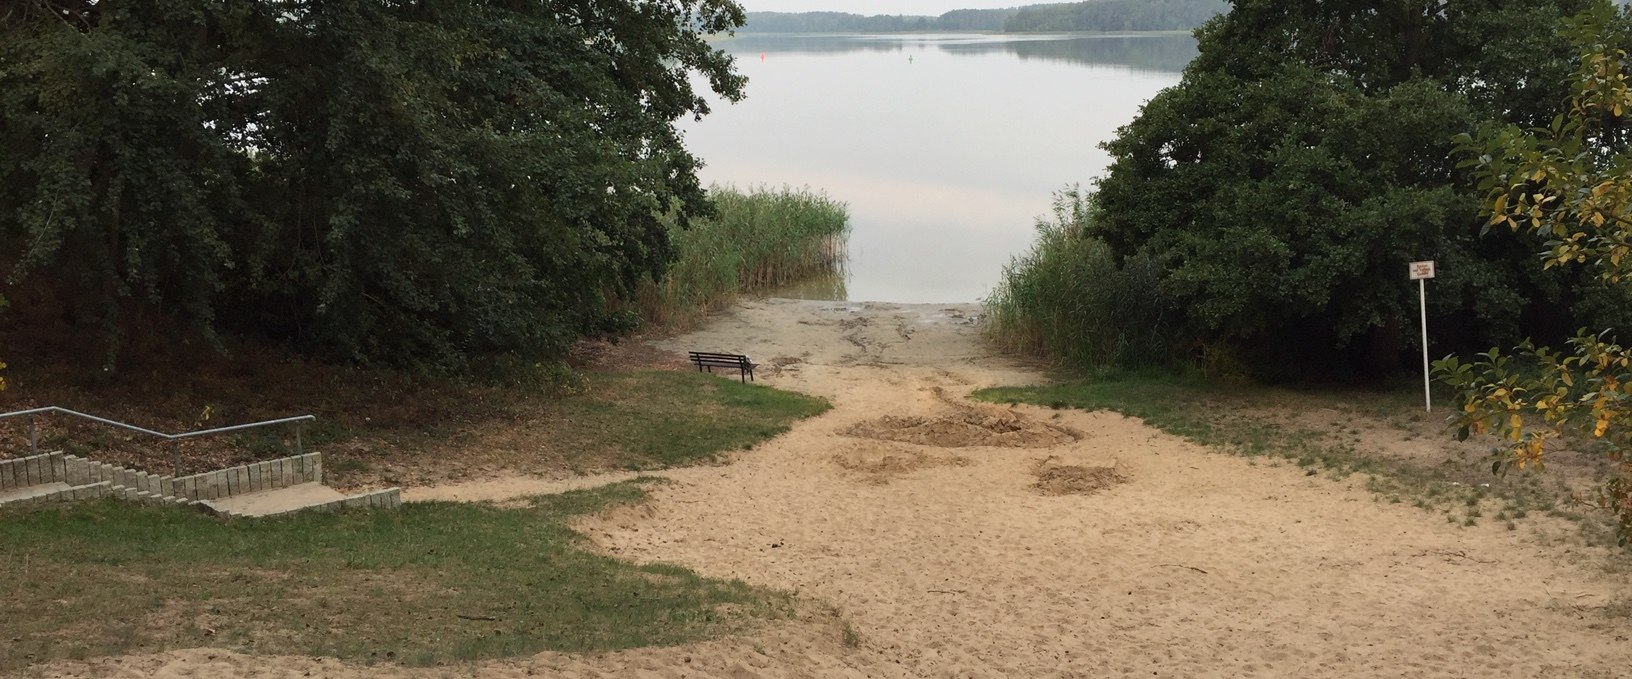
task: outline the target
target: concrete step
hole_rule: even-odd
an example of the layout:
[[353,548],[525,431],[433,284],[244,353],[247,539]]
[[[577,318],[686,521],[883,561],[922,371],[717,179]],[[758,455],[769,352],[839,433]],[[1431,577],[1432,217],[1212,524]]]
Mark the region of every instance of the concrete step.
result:
[[346,497],[342,493],[320,483],[311,482],[269,490],[246,493],[207,501],[204,504],[220,514],[238,517],[257,517],[287,512],[342,500]]
[[178,478],[151,474],[57,452],[0,462],[0,505],[83,500],[108,497],[145,504],[193,506],[227,518],[274,516],[304,510],[329,511],[352,509],[401,507],[400,489],[394,488],[348,496],[322,484],[321,454],[311,453]]
[[0,491],[0,505],[24,501],[72,489],[70,484],[58,481],[43,483]]
[[110,483],[102,482],[83,485],[71,485],[60,482],[52,482],[19,489],[14,489],[6,492],[0,499],[0,506],[12,506],[45,503],[81,501],[106,497],[110,492]]

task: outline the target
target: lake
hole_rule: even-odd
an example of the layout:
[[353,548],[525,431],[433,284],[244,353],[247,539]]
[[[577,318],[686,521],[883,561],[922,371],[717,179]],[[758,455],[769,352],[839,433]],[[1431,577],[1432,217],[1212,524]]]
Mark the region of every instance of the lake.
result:
[[704,121],[683,123],[688,147],[707,164],[700,174],[705,183],[811,187],[849,204],[853,225],[845,277],[784,292],[784,296],[921,303],[980,301],[999,280],[1003,266],[1032,245],[1035,219],[1049,212],[1053,194],[1071,184],[1089,185],[1110,160],[1097,146],[1134,118],[1140,106],[1161,89],[1178,83],[1181,68],[1197,53],[1194,39],[1187,35],[1104,36],[1082,35],[905,34],[897,35],[740,36],[717,44],[737,57],[739,71],[750,78],[746,99],[735,105],[717,102]]

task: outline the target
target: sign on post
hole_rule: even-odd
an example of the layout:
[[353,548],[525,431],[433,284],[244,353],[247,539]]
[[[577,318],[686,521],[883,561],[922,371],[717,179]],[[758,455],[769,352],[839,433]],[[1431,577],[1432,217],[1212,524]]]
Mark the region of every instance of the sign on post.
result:
[[1434,278],[1436,273],[1435,261],[1430,260],[1409,263],[1409,278],[1419,283],[1419,299],[1421,310],[1422,345],[1423,355],[1425,402],[1426,411],[1431,413],[1431,387],[1429,362],[1426,311],[1426,280]]

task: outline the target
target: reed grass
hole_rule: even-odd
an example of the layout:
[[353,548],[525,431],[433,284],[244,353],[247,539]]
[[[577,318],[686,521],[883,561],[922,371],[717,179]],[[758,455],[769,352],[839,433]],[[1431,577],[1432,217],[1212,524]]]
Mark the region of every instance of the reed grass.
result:
[[709,191],[718,208],[717,216],[695,221],[686,230],[672,225],[670,235],[677,254],[661,283],[648,280],[635,299],[637,310],[648,323],[682,329],[711,311],[730,305],[739,295],[765,291],[809,279],[841,273],[846,258],[845,245],[849,229],[847,205],[810,189],[756,187],[746,192],[727,186],[714,186]]
[[1173,314],[1157,290],[1161,268],[1149,258],[1132,257],[1119,261],[1109,246],[1089,233],[1096,209],[1091,196],[1073,188],[1057,194],[1052,216],[1037,219],[1038,239],[1030,251],[1015,258],[1005,269],[1000,283],[986,300],[986,338],[1003,351],[1048,359],[1073,368],[1098,369],[1149,366],[1168,362],[1175,352]]

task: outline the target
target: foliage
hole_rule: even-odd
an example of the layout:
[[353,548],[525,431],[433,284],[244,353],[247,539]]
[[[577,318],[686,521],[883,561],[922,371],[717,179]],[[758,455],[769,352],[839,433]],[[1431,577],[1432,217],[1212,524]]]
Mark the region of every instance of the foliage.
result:
[[1087,2],[1030,5],[1005,9],[960,9],[933,16],[893,15],[862,15],[838,12],[750,12],[744,32],[769,33],[971,31],[1037,32],[1091,31],[1098,32],[1182,30],[1195,28],[1229,8],[1225,0],[1094,0]]
[[1568,42],[1535,30],[1598,0],[1447,3],[1243,0],[1199,31],[1199,53],[1178,85],[1157,95],[1106,147],[1114,159],[1097,192],[1102,214],[1085,234],[1104,240],[1115,256],[1148,255],[1164,269],[1159,287],[1183,313],[1180,326],[1203,345],[1232,347],[1257,373],[1379,371],[1400,365],[1414,339],[1415,291],[1403,283],[1406,262],[1434,258],[1442,264],[1430,307],[1437,340],[1454,346],[1532,331],[1558,334],[1587,318],[1592,309],[1571,307],[1571,294],[1580,281],[1528,267],[1529,243],[1480,240],[1476,197],[1448,157],[1450,137],[1487,121],[1522,123],[1546,119],[1551,102],[1564,98],[1560,77],[1568,71]]
[[1153,289],[1159,272],[1148,259],[1138,257],[1120,263],[1102,241],[1082,235],[1098,214],[1092,197],[1073,188],[1056,195],[1053,218],[1037,220],[1038,237],[1031,250],[1006,266],[1003,278],[986,301],[986,336],[1000,348],[1019,353],[1049,356],[1065,364],[1080,368],[1126,367],[1164,363],[1175,349],[1171,321],[1175,313]]
[[756,33],[885,32],[948,31],[1003,31],[1004,22],[1016,12],[1012,9],[993,9],[989,10],[955,10],[936,16],[890,15],[865,15],[837,12],[749,12],[743,31]]
[[1004,30],[1010,32],[1076,31],[1097,31],[1101,32],[1134,31],[1186,30],[1196,28],[1230,8],[1226,0],[1093,0],[1086,2],[1023,6],[1005,23]]
[[561,355],[575,337],[610,329],[608,296],[627,295],[643,278],[659,276],[672,255],[661,213],[672,210],[680,225],[710,209],[673,122],[709,111],[693,81],[733,101],[745,82],[706,37],[742,25],[744,12],[730,0],[576,0],[541,3],[434,0],[412,3],[257,2],[28,0],[0,14],[0,264],[14,312],[33,318],[63,317],[106,338],[110,354],[131,332],[192,330],[210,340],[219,329],[285,341],[315,356],[459,372],[485,357]]
[[812,190],[756,188],[746,193],[731,187],[713,187],[709,193],[716,207],[715,215],[693,221],[685,230],[672,221],[668,224],[677,257],[659,284],[649,278],[639,292],[639,311],[645,320],[664,325],[683,326],[709,311],[727,306],[737,294],[763,291],[840,269],[844,260],[843,244],[849,228],[846,205]]
[[502,508],[482,503],[410,503],[395,511],[362,511],[227,523],[184,509],[139,507],[113,501],[5,513],[0,525],[0,567],[8,573],[51,573],[13,585],[0,606],[0,672],[55,660],[224,645],[253,654],[297,654],[423,666],[530,655],[546,650],[583,653],[685,643],[745,631],[759,621],[785,616],[792,604],[786,596],[733,581],[704,578],[679,566],[631,564],[588,551],[569,524],[580,517],[644,501],[643,481],[515,501]]
[[[1473,170],[1486,197],[1482,207],[1491,215],[1489,224],[1544,238],[1542,268],[1585,267],[1606,287],[1582,292],[1622,300],[1632,284],[1632,171],[1632,88],[1627,84],[1628,54],[1606,41],[1607,11],[1577,17],[1567,31],[1581,48],[1568,110],[1543,128],[1487,127],[1458,139],[1457,152]],[[1466,364],[1453,355],[1434,364],[1440,379],[1458,391],[1459,410],[1450,420],[1465,440],[1471,433],[1493,433],[1506,443],[1493,463],[1493,471],[1544,465],[1548,449],[1573,438],[1585,438],[1617,464],[1621,473],[1604,488],[1599,504],[1618,512],[1623,542],[1632,538],[1632,357],[1632,348],[1616,342],[1613,329],[1593,334],[1583,328],[1563,352],[1526,342],[1510,355],[1495,348]]]

